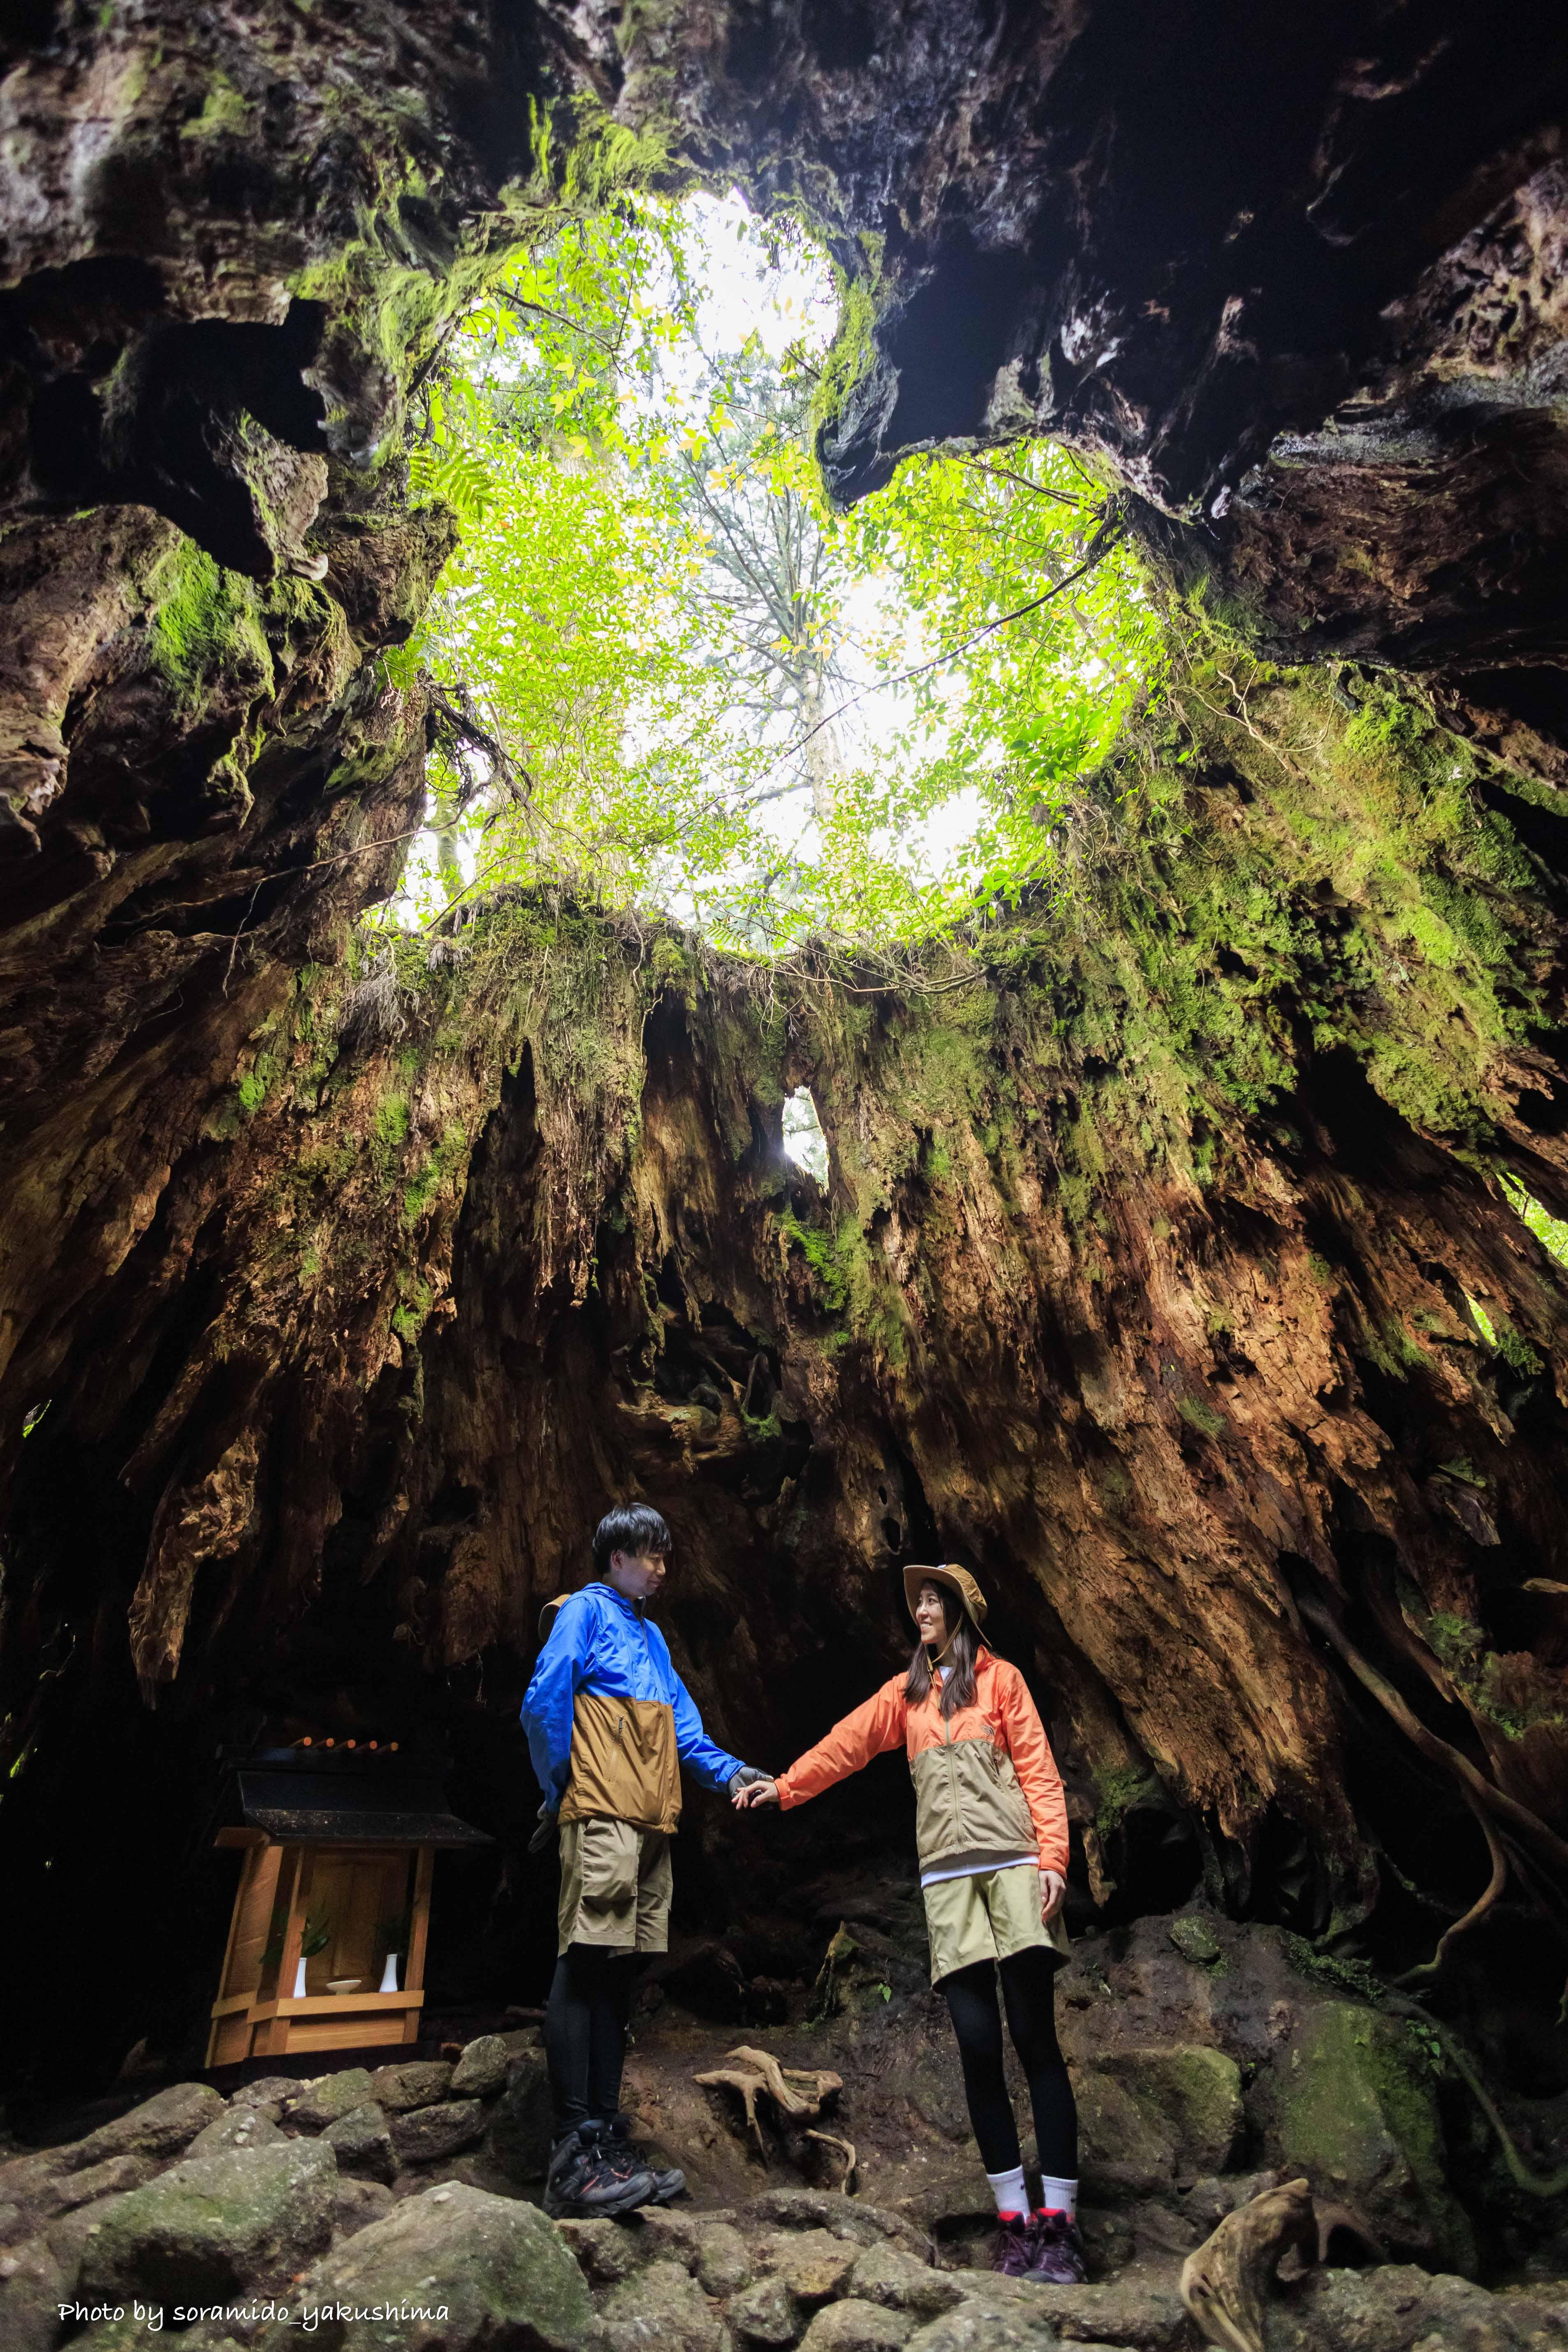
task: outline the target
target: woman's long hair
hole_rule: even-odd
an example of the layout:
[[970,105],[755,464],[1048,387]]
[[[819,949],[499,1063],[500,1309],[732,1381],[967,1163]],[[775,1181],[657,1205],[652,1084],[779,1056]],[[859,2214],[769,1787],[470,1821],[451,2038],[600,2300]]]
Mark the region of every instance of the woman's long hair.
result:
[[[950,1669],[942,1689],[941,1712],[945,1720],[958,1710],[973,1704],[975,1696],[975,1668],[979,1644],[973,1623],[955,1594],[939,1587],[947,1643],[941,1663]],[[904,1693],[909,1705],[921,1705],[929,1694],[932,1678],[932,1665],[923,1640],[917,1643],[910,1663]]]

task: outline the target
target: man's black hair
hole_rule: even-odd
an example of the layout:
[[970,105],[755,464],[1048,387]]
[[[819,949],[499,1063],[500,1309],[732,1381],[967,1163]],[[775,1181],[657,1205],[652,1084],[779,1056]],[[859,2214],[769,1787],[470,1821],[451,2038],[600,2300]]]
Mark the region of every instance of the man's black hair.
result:
[[658,1512],[645,1505],[625,1505],[615,1507],[601,1519],[593,1538],[593,1556],[595,1574],[602,1577],[607,1571],[613,1552],[619,1550],[626,1553],[667,1557],[673,1549],[673,1539],[667,1523]]

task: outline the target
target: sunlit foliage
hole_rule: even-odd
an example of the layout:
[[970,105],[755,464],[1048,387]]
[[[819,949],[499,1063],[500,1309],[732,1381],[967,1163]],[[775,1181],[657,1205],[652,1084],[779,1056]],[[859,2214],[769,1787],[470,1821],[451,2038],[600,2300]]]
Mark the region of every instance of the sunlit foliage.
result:
[[448,730],[431,767],[433,853],[414,861],[403,916],[429,920],[452,896],[511,879],[561,884],[610,905],[668,908],[722,945],[777,952],[807,931],[889,941],[940,931],[1052,872],[1054,833],[1076,781],[1102,759],[1158,668],[1157,625],[1104,489],[1068,454],[1044,444],[909,459],[885,490],[844,516],[827,505],[807,443],[810,403],[836,308],[825,267],[795,233],[706,199],[679,209],[645,201],[571,226],[550,248],[521,260],[464,324],[427,381],[409,476],[413,497],[452,503],[464,527],[416,656],[469,728]]

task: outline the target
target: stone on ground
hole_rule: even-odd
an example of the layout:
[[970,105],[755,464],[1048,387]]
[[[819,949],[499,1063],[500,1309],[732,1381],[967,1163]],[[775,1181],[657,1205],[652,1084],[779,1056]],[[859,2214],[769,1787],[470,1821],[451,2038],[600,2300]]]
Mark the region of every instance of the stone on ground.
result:
[[6,2352],[51,2352],[59,2326],[57,2305],[70,2295],[70,2284],[66,2270],[48,2245],[35,2238],[0,2259],[0,2344]]
[[888,2243],[863,2251],[857,2261],[848,2280],[848,2294],[864,2301],[890,2307],[929,2320],[954,2307],[962,2300],[964,2290],[953,2274],[939,2272]]
[[451,2095],[488,2097],[500,2092],[504,2087],[510,2058],[506,2041],[499,2033],[481,2036],[466,2045],[452,2073],[449,2086]]
[[973,2274],[968,2292],[974,2300],[1001,2314],[1042,2315],[1074,2342],[1094,2341],[1136,2348],[1136,2352],[1187,2352],[1194,2336],[1173,2280],[1166,2285],[1146,2277],[1131,2277],[1078,2286],[1055,2286],[1031,2281],[1014,2281],[988,2273]]
[[[1043,2313],[1015,2307],[1003,2310],[968,2300],[954,2310],[929,2323],[907,2338],[908,2352],[1054,2352],[1059,2341],[1057,2330]],[[1075,2346],[1075,2352],[1092,2352],[1089,2346]]]
[[795,2344],[804,2320],[783,2279],[772,2274],[760,2279],[731,2300],[727,2312],[730,2325],[743,2346],[760,2347],[762,2352],[777,2352]]
[[286,2136],[262,2108],[253,2105],[246,2106],[231,2105],[223,2115],[203,2128],[190,2144],[188,2154],[193,2157],[222,2152],[226,2150],[281,2143]]
[[360,2065],[327,2074],[297,2087],[287,2107],[287,2123],[304,2131],[321,2132],[374,2096],[370,2071]]
[[1110,2074],[1098,2068],[1072,2071],[1079,2116],[1080,2185],[1085,2197],[1109,2202],[1125,2201],[1162,2192],[1173,2183],[1177,2152],[1170,2128],[1157,2112],[1142,2104]]
[[200,2131],[225,2113],[226,2103],[215,2089],[198,2083],[184,2083],[173,2085],[65,2149],[51,2152],[71,2171],[79,2171],[123,2155],[141,2155],[163,2159],[178,2155]]
[[1404,2021],[1350,2002],[1321,2003],[1305,2017],[1292,2044],[1278,2095],[1279,2145],[1287,2176],[1304,2172],[1320,2191],[1348,2203],[1396,2254],[1435,2262],[1440,2268],[1469,2273],[1477,2258],[1471,2226],[1447,2185],[1445,2140],[1434,2086]]
[[439,2061],[411,2061],[384,2065],[376,2069],[361,2098],[374,2096],[386,2111],[397,2113],[407,2112],[439,2102],[447,2097],[454,2070],[449,2063]]
[[275,2121],[286,2107],[300,2092],[301,2085],[298,2079],[280,2075],[258,2078],[237,2090],[230,2102],[231,2108],[257,2107]]
[[332,2232],[335,2244],[382,2218],[392,2210],[394,2200],[390,2188],[377,2180],[341,2177],[334,2191],[332,2205]]
[[779,2276],[800,2305],[811,2308],[842,2294],[859,2251],[854,2239],[837,2239],[823,2230],[812,2230],[795,2234],[780,2233],[764,2245],[763,2257],[769,2269]]
[[731,2224],[720,2222],[699,2231],[694,2273],[706,2294],[726,2298],[743,2290],[752,2280],[754,2265],[744,2238]]
[[386,2116],[377,2103],[369,2099],[329,2126],[321,2137],[333,2149],[340,2169],[344,2173],[390,2185],[396,2174],[397,2160]]
[[[314,2263],[291,2298],[296,2322],[275,2322],[260,2340],[267,2352],[299,2352],[300,2344],[311,2341],[327,2352],[575,2352],[591,2315],[586,2287],[576,2263],[551,2223],[533,2207],[458,2185],[430,2189],[396,2205],[392,2211]],[[321,2320],[311,2334],[298,2325],[299,2317],[332,2303],[369,2308],[394,2305],[448,2312],[446,2321]]]
[[331,2149],[317,2141],[297,2140],[275,2147],[229,2151],[179,2162],[151,2183],[117,2199],[83,2251],[76,2293],[83,2302],[124,2302],[140,2295],[152,2304],[212,2302],[284,2283],[330,2241],[337,2168]]
[[728,2352],[726,2330],[696,2282],[675,2262],[657,2261],[609,2291],[601,2308],[601,2332],[605,2352]]
[[801,2342],[801,2352],[901,2352],[916,2324],[910,2315],[882,2305],[850,2297],[825,2306],[815,2315]]
[[482,2103],[476,2099],[442,2102],[395,2116],[391,2128],[392,2143],[399,2164],[416,2164],[446,2159],[478,2141],[485,2130],[486,2116]]
[[504,2091],[489,2113],[485,2146],[487,2157],[505,2174],[525,2185],[542,2180],[546,2175],[553,2136],[553,2114],[545,2061],[540,2053],[526,2050],[510,2060]]
[[826,2231],[832,2235],[866,2246],[889,2240],[900,2243],[919,2259],[930,2259],[931,2241],[905,2217],[862,2201],[811,2189],[780,2189],[764,2192],[752,2200],[747,2210],[750,2219],[782,2229]]
[[1498,2296],[1460,2276],[1430,2273],[1414,2265],[1387,2265],[1363,2271],[1331,2271],[1310,2277],[1297,2294],[1269,2314],[1268,2352],[1337,2352],[1341,2345],[1358,2352],[1552,2352],[1568,2342],[1568,2283]]
[[610,2286],[626,2278],[641,2267],[648,2248],[642,2236],[609,2219],[568,2219],[556,2223],[557,2233],[576,2259],[586,2279],[595,2287]]
[[1245,2126],[1240,2073],[1236,2062],[1215,2047],[1195,2043],[1176,2043],[1159,2048],[1125,2050],[1102,2055],[1099,2065],[1131,2095],[1145,2111],[1151,2110],[1173,2142],[1177,2167],[1184,2178],[1224,2172],[1238,2145]]

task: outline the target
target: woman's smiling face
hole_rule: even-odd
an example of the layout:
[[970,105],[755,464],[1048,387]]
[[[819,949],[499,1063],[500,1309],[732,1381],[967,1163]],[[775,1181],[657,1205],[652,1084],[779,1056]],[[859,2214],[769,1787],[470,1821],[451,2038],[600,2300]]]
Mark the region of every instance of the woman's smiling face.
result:
[[921,1586],[915,1607],[916,1622],[922,1642],[930,1647],[940,1649],[946,1641],[948,1633],[942,1590],[929,1580]]

